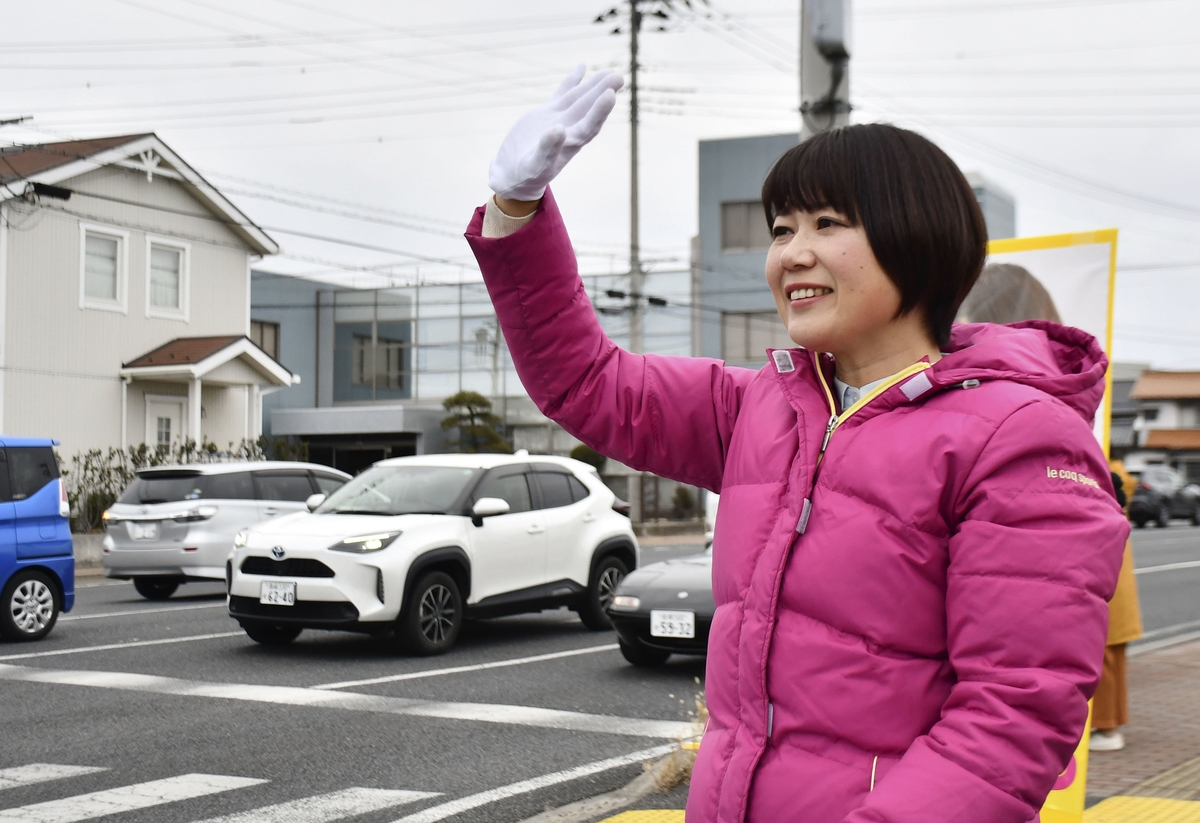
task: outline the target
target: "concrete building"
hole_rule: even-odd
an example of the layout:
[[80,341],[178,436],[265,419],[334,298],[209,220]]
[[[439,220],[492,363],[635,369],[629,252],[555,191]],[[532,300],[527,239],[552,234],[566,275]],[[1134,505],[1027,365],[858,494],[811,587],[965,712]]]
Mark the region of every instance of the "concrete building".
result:
[[[443,451],[443,400],[462,390],[474,391],[490,399],[515,448],[537,453],[566,454],[579,443],[538,411],[523,388],[497,327],[494,311],[482,282],[426,283],[396,288],[352,290],[304,279],[256,271],[252,273],[251,330],[264,348],[301,379],[299,384],[272,394],[264,399],[264,432],[307,444],[310,459],[353,473],[384,457]],[[690,271],[651,272],[646,277],[645,291],[657,301],[645,309],[646,348],[660,354],[691,354]],[[620,345],[628,341],[627,298],[618,295],[628,288],[627,277],[608,275],[584,277],[601,323]]]
[[[773,163],[799,140],[795,133],[699,142],[699,218],[698,291],[700,307],[698,354],[756,368],[764,364],[766,348],[793,346],[779,320],[773,300],[763,280],[766,250],[772,240],[761,207],[761,186]],[[1012,197],[978,174],[968,173],[968,179],[983,210],[990,238],[1005,238],[1015,235],[1015,204]]]
[[0,149],[0,431],[12,435],[59,438],[64,458],[80,451],[145,443],[160,445],[207,440],[222,447],[259,436],[261,393],[293,384],[294,376],[249,340],[250,262],[278,250],[275,242],[153,134],[145,134]]

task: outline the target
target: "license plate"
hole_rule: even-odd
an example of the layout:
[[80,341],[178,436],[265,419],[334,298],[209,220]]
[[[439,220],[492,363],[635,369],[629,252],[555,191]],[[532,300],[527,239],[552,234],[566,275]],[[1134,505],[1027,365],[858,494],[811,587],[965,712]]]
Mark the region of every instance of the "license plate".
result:
[[658,637],[695,638],[695,613],[691,611],[681,611],[651,610],[650,615],[650,636]]
[[127,521],[127,525],[131,539],[136,540],[143,540],[154,539],[158,537],[158,523],[154,522],[149,522],[141,523],[133,521]]
[[295,605],[296,582],[273,582],[265,581],[261,583],[260,596],[260,603],[264,604],[290,606]]

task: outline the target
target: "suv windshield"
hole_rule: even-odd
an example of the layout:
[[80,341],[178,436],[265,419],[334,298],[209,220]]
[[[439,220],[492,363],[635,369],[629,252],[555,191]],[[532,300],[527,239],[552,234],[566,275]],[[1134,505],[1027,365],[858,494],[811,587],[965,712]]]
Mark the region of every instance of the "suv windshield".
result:
[[415,513],[445,514],[477,473],[477,469],[433,466],[376,466],[356,477],[330,496],[316,513],[397,515]]

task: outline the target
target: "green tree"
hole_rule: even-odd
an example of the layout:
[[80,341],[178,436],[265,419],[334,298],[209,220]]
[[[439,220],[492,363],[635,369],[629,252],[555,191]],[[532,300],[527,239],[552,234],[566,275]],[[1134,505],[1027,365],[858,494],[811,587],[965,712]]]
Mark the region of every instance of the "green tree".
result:
[[502,419],[492,412],[492,402],[478,392],[462,391],[445,399],[442,406],[451,414],[441,421],[441,428],[445,431],[458,430],[458,438],[446,441],[449,447],[465,453],[508,453],[512,451],[511,447],[504,439],[499,429],[502,424]]
[[573,448],[570,453],[570,457],[595,467],[598,472],[603,472],[606,464],[607,458],[584,444],[580,444]]

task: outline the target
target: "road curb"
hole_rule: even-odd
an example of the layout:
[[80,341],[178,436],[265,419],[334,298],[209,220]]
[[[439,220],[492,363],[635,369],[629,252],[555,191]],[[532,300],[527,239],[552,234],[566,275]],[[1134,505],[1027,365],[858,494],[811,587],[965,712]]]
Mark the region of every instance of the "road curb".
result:
[[620,810],[647,795],[668,790],[689,778],[696,753],[690,750],[677,749],[647,767],[643,773],[623,787],[616,790],[543,812],[519,823],[584,823],[603,814]]

